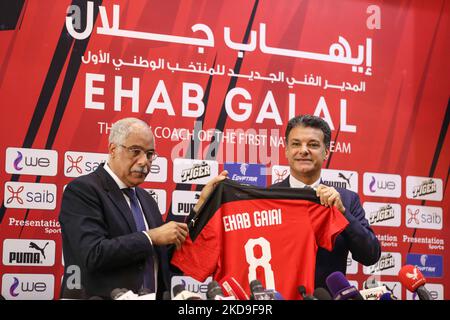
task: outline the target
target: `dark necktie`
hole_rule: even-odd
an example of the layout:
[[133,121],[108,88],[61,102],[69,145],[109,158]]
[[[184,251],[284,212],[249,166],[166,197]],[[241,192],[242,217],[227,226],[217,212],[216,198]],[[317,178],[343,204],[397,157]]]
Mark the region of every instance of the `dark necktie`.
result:
[[[143,213],[140,206],[134,189],[129,188],[125,188],[121,190],[127,195],[130,200],[130,205],[131,209],[137,229],[137,231],[141,232],[146,230]],[[155,292],[154,277],[154,262],[152,258],[153,257],[149,257],[146,262],[145,266],[144,279],[144,287],[152,291],[150,292]]]
[[306,185],[302,188],[305,190],[314,190],[311,186],[307,185]]

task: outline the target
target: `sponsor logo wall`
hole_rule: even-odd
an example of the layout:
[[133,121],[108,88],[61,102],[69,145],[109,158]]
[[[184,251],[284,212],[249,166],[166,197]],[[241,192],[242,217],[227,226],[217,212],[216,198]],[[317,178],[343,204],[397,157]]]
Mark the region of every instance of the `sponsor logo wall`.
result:
[[[427,286],[435,299],[449,299],[450,271],[445,248],[450,236],[448,218],[448,165],[450,160],[448,134],[448,75],[443,61],[447,61],[445,33],[449,17],[440,13],[449,7],[433,1],[420,5],[413,1],[408,7],[364,0],[356,6],[353,2],[343,2],[338,11],[330,1],[280,3],[276,1],[249,3],[224,2],[218,10],[216,2],[185,2],[178,4],[176,18],[172,6],[162,3],[155,9],[150,1],[136,0],[135,7],[128,7],[127,1],[118,0],[101,4],[112,14],[113,4],[119,6],[120,25],[147,34],[147,38],[122,37],[98,33],[103,20],[98,16],[91,31],[81,22],[80,28],[66,25],[68,6],[65,2],[46,3],[32,2],[20,9],[23,14],[21,29],[14,25],[0,33],[5,39],[5,46],[0,46],[0,55],[5,66],[0,89],[2,108],[0,151],[2,208],[0,212],[1,292],[6,299],[53,299],[58,296],[63,272],[61,234],[58,215],[65,186],[75,178],[93,172],[108,159],[108,136],[111,125],[119,119],[132,116],[140,118],[152,125],[158,154],[142,187],[154,198],[164,219],[184,221],[197,200],[204,184],[223,170],[229,170],[229,179],[262,188],[283,181],[291,174],[285,155],[284,134],[288,120],[294,115],[308,113],[323,117],[331,127],[331,156],[324,163],[321,179],[324,184],[353,191],[359,195],[367,220],[379,239],[383,252],[379,261],[371,266],[363,266],[349,254],[347,265],[348,279],[360,285],[370,276],[375,275],[401,299],[418,299],[398,283],[397,274],[403,264],[415,264],[427,279]],[[189,278],[172,278],[172,286],[183,282],[204,295],[207,282],[200,284]],[[37,38],[34,21],[48,20]],[[69,51],[60,51],[61,41],[70,41]],[[79,12],[85,16],[88,8],[83,4]],[[317,37],[317,29],[323,30],[321,37]],[[398,34],[398,24],[405,30]]]

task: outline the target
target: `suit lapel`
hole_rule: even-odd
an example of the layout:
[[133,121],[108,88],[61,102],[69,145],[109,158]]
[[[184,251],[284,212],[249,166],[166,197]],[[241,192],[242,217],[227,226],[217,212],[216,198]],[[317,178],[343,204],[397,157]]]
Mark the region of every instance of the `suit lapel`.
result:
[[126,220],[128,225],[133,232],[137,232],[136,224],[133,217],[131,210],[125,199],[122,191],[117,187],[112,189],[108,192],[108,195],[112,201],[116,206],[119,210],[122,215]]
[[107,173],[102,164],[97,168],[96,172],[102,180],[103,187],[107,193],[112,202],[118,209],[118,210],[127,222],[128,225],[131,231],[136,232],[137,230],[136,225],[133,218],[131,210],[125,199],[123,192],[119,188],[117,184],[111,176]]
[[287,178],[285,178],[282,182],[281,181],[279,186],[284,187],[292,187],[290,186],[289,177],[290,177],[288,174]]

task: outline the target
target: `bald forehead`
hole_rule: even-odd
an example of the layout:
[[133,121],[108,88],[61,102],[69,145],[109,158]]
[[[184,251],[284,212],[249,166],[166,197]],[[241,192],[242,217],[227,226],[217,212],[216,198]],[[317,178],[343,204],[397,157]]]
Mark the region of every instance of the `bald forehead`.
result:
[[139,145],[143,147],[149,148],[154,146],[154,136],[152,131],[150,127],[141,125],[142,124],[134,124],[130,126],[130,130],[128,134],[125,139],[125,143],[130,144],[130,143],[134,145]]
[[131,134],[132,133],[146,135],[151,135],[153,138],[153,133],[150,127],[146,125],[138,123],[133,123],[135,124],[130,125],[129,129]]

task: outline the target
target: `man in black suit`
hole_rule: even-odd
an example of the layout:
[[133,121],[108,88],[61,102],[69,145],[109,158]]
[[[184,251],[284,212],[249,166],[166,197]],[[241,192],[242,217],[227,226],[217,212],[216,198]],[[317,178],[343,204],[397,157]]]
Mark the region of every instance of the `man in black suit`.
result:
[[290,176],[281,182],[271,186],[276,187],[313,188],[324,206],[336,206],[349,222],[348,226],[336,239],[334,248],[331,252],[319,247],[316,260],[315,287],[327,288],[326,283],[327,276],[333,272],[340,271],[345,274],[346,270],[348,251],[352,253],[353,259],[367,266],[377,262],[381,254],[380,244],[367,220],[358,195],[350,190],[327,186],[321,183],[321,170],[323,162],[327,160],[330,154],[331,130],[327,123],[319,117],[308,115],[303,115],[292,118],[288,123],[285,134],[286,142],[286,148],[285,152],[290,168]]
[[[149,171],[152,161],[156,159],[154,136],[149,126],[143,121],[133,118],[126,118],[116,122],[111,128],[109,139],[109,158],[107,163],[101,165],[92,173],[75,179],[69,183],[64,191],[59,219],[61,225],[65,270],[61,292],[61,298],[71,298],[86,299],[93,296],[98,296],[106,299],[110,298],[111,291],[116,288],[125,288],[137,292],[145,288],[147,292],[157,292],[156,298],[161,298],[164,291],[170,289],[170,275],[168,252],[168,245],[174,246],[178,249],[184,241],[188,232],[187,224],[171,221],[164,224],[156,202],[144,189],[138,187],[145,179]],[[81,289],[70,280],[75,265],[80,270]],[[210,181],[204,189],[209,192],[213,185],[225,177],[218,176]],[[203,192],[201,199],[207,197]]]

